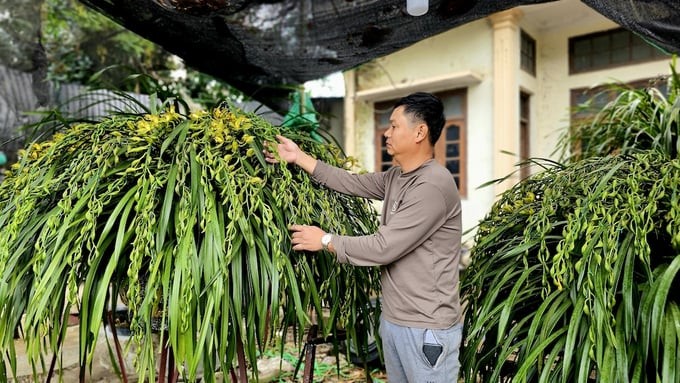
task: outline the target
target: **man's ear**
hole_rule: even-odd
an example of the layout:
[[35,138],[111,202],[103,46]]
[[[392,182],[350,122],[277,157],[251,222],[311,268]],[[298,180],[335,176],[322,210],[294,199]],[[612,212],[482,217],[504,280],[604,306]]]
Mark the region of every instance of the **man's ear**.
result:
[[416,142],[420,142],[427,138],[428,134],[428,126],[425,124],[419,124],[417,128],[416,137]]

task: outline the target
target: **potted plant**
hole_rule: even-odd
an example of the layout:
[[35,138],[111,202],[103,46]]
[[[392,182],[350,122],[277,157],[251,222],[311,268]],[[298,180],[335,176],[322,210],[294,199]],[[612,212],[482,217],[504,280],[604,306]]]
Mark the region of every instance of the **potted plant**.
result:
[[614,85],[619,95],[591,120],[574,127],[563,141],[572,151],[564,163],[535,159],[530,161],[545,168],[505,192],[478,226],[470,266],[461,277],[462,293],[467,303],[465,318],[465,345],[461,353],[462,370],[466,382],[488,381],[541,382],[678,382],[680,362],[680,302],[677,292],[680,288],[680,160],[678,156],[680,125],[680,79],[672,66],[667,94],[654,87],[635,89]]
[[238,366],[245,382],[245,363],[254,364],[273,332],[294,327],[301,336],[313,310],[322,334],[332,334],[343,327],[351,340],[362,338],[353,330],[355,322],[374,323],[377,312],[368,302],[379,292],[378,270],[339,265],[328,253],[310,254],[292,251],[287,227],[292,223],[316,224],[332,232],[353,235],[372,233],[378,220],[368,201],[331,192],[313,184],[308,175],[284,164],[272,165],[264,162],[262,152],[278,133],[295,139],[306,151],[331,164],[350,167],[351,162],[336,145],[316,142],[307,133],[275,127],[258,116],[228,105],[184,115],[166,104],[142,114],[115,114],[97,122],[62,121],[49,141],[31,143],[0,185],[0,347],[10,362],[0,364],[0,376],[10,376],[15,368],[14,330],[21,326],[28,356],[36,374],[47,373],[41,359],[49,353],[59,354],[70,309],[76,306],[80,317],[80,357],[81,381],[92,360],[96,341],[106,313],[115,309],[118,293],[125,295],[130,313],[130,327],[136,347],[135,370],[140,381],[156,379],[157,351],[150,340],[153,317],[162,323],[160,345],[171,350],[184,380],[195,381],[201,368],[203,381],[215,381],[216,370],[233,371]]

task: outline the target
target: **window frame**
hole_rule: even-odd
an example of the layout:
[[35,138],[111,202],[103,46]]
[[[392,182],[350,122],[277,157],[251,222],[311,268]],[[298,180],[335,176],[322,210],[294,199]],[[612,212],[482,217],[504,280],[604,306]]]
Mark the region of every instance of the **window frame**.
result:
[[459,136],[458,140],[459,146],[459,151],[458,155],[459,167],[458,180],[457,185],[460,196],[465,198],[467,195],[467,161],[466,138],[466,134],[465,117],[458,117],[456,118],[447,118],[444,128],[439,139],[435,145],[435,158],[442,166],[446,167],[446,138],[447,128],[453,125],[459,126]]
[[[599,111],[597,109],[598,105],[594,105],[595,110],[588,109],[584,110],[578,109],[579,104],[579,100],[583,94],[586,101],[592,99],[593,96],[601,96],[606,99],[602,106],[603,107],[614,100],[621,94],[607,84],[595,87],[582,87],[570,89],[570,105],[569,124],[570,134],[576,125],[587,124],[595,117]],[[643,89],[651,86],[659,88],[662,94],[668,95],[667,81],[668,76],[656,77],[629,81],[629,82],[618,84],[629,89]],[[581,152],[581,142],[574,142],[570,148],[571,152],[577,154]],[[662,81],[661,87],[657,84]]]
[[[570,75],[590,72],[660,60],[666,60],[671,57],[664,53],[633,33],[623,28],[615,28],[613,29],[582,35],[570,37],[568,40],[569,72]],[[576,56],[576,45],[588,42],[590,51],[589,49],[588,55],[582,55]],[[626,34],[627,40],[625,45],[617,47],[613,38],[620,33]],[[614,60],[613,53],[619,50],[625,50],[627,57],[621,61]],[[648,54],[643,57],[635,57],[635,51],[641,46],[646,46],[648,49]],[[607,38],[607,46],[605,50],[593,46],[597,39]],[[606,64],[595,64],[594,62],[598,53],[608,55]],[[577,68],[576,60],[582,56],[589,60],[589,65]]]
[[[537,44],[536,40],[529,34],[525,30],[520,30],[520,69],[524,70],[527,73],[535,77],[536,73],[536,66]],[[524,48],[525,48],[525,41],[531,49],[531,52],[527,52]]]
[[[519,101],[520,99],[520,114],[519,112],[520,119],[519,123],[520,129],[520,161],[524,162],[530,158],[531,154],[531,147],[530,143],[531,139],[531,94],[520,90]],[[530,175],[530,164],[523,164],[520,168],[520,179],[527,179]]]
[[[578,113],[577,108],[580,104],[578,100],[585,96],[584,100],[590,100],[592,97],[600,95],[606,98],[603,107],[620,95],[615,89],[611,89],[610,84],[606,84],[593,87],[582,87],[570,89],[570,124],[590,119],[594,117],[598,112],[585,110]],[[620,85],[629,89],[643,89],[652,86],[658,87],[657,83],[661,81],[666,83],[668,76],[657,77],[635,80],[630,81]],[[665,85],[660,87],[662,92],[667,94],[667,88]]]

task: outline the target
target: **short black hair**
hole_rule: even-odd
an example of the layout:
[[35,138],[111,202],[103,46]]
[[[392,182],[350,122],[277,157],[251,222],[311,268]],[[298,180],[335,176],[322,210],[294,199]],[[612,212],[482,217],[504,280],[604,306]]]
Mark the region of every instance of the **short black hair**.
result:
[[404,112],[411,115],[416,119],[421,120],[427,124],[429,133],[429,141],[434,146],[440,136],[445,124],[445,119],[443,111],[443,103],[438,97],[432,94],[423,92],[416,92],[402,98],[394,105],[393,110],[404,105]]

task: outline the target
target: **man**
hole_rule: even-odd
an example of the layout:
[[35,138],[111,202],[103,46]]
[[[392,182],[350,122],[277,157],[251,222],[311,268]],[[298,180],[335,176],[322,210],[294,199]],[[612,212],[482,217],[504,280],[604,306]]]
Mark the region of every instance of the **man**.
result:
[[[459,368],[458,354],[462,336],[461,312],[458,285],[458,270],[461,246],[461,213],[460,198],[452,175],[434,159],[434,148],[445,123],[442,101],[428,93],[414,93],[399,100],[393,108],[389,127],[385,133],[387,150],[396,165],[385,172],[362,174],[353,174],[318,161],[301,150],[293,141],[279,136],[277,148],[280,159],[299,166],[321,184],[339,192],[384,201],[380,227],[376,233],[366,236],[343,236],[325,232],[314,226],[291,225],[293,250],[319,251],[323,249],[335,254],[338,262],[361,266],[381,266],[382,308],[380,332],[389,383],[456,382]],[[269,163],[278,161],[270,153],[266,153]]]

